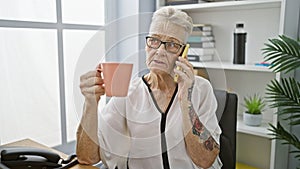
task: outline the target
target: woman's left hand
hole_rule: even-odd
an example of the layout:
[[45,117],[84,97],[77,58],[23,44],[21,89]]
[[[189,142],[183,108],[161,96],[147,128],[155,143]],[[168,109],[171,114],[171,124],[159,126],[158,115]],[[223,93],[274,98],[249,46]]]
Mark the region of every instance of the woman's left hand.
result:
[[[179,99],[181,100],[184,99],[188,99],[188,89],[193,87],[194,80],[194,76],[193,65],[190,63],[189,63],[187,59],[180,57],[179,57],[175,64],[176,64],[174,71],[175,73],[179,75],[178,84]],[[181,70],[177,70],[177,66],[181,67]]]

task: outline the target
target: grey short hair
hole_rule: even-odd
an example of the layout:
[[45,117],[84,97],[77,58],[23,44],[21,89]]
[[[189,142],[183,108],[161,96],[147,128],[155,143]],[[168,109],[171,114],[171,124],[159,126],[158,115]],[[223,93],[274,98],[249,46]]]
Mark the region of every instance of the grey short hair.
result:
[[176,25],[179,27],[183,28],[187,37],[179,40],[181,40],[186,41],[188,36],[191,34],[193,27],[193,23],[192,19],[187,13],[173,7],[169,6],[164,6],[166,7],[163,7],[154,12],[150,28],[150,33],[152,29],[152,28],[156,26],[156,24],[162,24],[167,22],[168,23]]

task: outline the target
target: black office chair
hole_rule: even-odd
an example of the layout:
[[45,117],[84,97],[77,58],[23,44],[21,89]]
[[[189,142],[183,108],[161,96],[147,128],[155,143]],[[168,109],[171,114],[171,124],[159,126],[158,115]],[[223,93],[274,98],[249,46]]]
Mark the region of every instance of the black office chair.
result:
[[237,112],[238,97],[235,93],[231,93],[223,90],[214,90],[215,95],[218,103],[218,107],[216,113],[217,117],[219,121],[219,124],[222,130],[222,133],[220,137],[220,152],[219,156],[223,164],[223,165],[222,169],[235,169],[236,165],[236,134]]

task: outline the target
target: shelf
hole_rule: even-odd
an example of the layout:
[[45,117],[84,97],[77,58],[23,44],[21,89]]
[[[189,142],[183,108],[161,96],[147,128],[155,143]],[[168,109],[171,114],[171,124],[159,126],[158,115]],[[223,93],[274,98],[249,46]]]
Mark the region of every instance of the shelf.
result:
[[245,125],[244,123],[241,115],[240,114],[237,118],[237,132],[248,134],[249,134],[262,137],[268,138],[272,138],[272,136],[267,134],[272,133],[267,129],[269,128],[269,124],[267,124],[271,122],[263,121],[261,125],[256,127]]
[[220,62],[212,61],[210,62],[191,62],[195,68],[208,68],[215,69],[232,70],[249,71],[267,72],[273,72],[268,67],[262,66],[256,66],[253,64],[244,64],[246,65],[240,64],[235,64],[228,62]]
[[232,1],[214,2],[199,2],[198,4],[194,4],[176,5],[172,5],[176,8],[188,11],[198,11],[199,9],[203,10],[201,9],[221,8],[224,9],[224,8],[229,7],[242,7],[251,8],[252,5],[259,5],[260,8],[271,7],[277,7],[281,5],[282,0],[241,0],[239,1]]

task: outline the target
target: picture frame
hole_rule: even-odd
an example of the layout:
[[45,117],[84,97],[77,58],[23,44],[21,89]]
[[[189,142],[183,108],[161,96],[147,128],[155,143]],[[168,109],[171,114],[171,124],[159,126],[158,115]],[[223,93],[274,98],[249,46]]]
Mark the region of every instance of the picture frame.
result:
[[198,0],[165,0],[165,5],[177,5],[190,4],[194,4],[198,3]]

